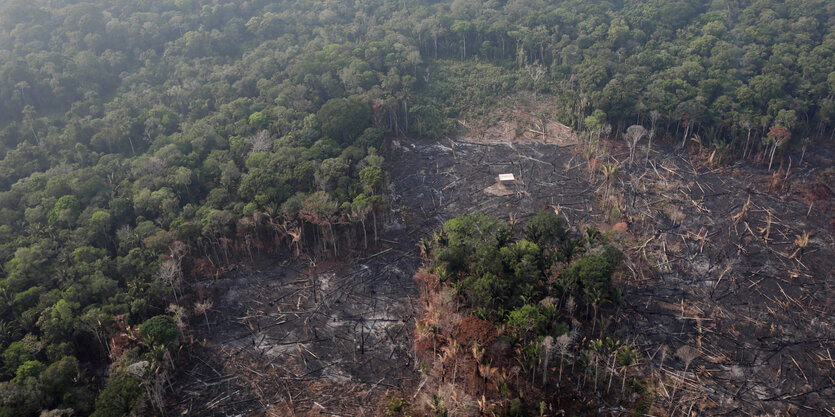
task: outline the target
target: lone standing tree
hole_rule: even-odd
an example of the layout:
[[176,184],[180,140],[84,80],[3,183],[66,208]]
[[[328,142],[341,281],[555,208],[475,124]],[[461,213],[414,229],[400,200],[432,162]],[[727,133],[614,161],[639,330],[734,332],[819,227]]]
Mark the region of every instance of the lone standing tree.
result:
[[647,135],[647,131],[643,126],[639,125],[631,125],[627,130],[624,136],[630,149],[630,167],[633,160],[635,147],[636,147],[638,142],[645,136]]

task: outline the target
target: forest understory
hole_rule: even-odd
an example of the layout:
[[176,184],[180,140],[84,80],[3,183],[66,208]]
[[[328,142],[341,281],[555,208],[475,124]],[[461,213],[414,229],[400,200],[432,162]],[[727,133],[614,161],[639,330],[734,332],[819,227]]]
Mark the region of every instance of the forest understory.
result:
[[[417,243],[456,215],[478,211],[497,218],[523,223],[540,209],[555,209],[577,230],[593,225],[610,234],[624,253],[627,272],[616,284],[623,289],[623,303],[615,310],[607,331],[640,350],[640,371],[652,394],[651,415],[835,415],[833,300],[834,198],[827,185],[833,179],[832,154],[823,149],[809,153],[802,167],[775,166],[776,172],[746,163],[718,165],[694,143],[679,151],[663,143],[648,150],[639,144],[634,163],[627,163],[629,151],[624,142],[601,142],[592,153],[566,126],[535,116],[549,100],[516,95],[480,121],[460,121],[462,133],[454,138],[391,139],[388,151],[391,166],[387,205],[390,209],[376,245],[364,252],[313,265],[309,262],[266,262],[201,283],[218,300],[205,317],[195,317],[195,337],[189,363],[179,370],[170,404],[183,415],[381,415],[389,398],[405,398],[417,411],[420,391],[430,389],[414,349],[415,322],[420,313],[419,286],[411,279],[422,263]],[[598,395],[598,414],[625,415],[630,411]],[[609,162],[617,167],[617,173],[603,177],[600,167]],[[502,184],[496,177],[512,172],[518,181]],[[544,415],[561,415],[553,408]]]

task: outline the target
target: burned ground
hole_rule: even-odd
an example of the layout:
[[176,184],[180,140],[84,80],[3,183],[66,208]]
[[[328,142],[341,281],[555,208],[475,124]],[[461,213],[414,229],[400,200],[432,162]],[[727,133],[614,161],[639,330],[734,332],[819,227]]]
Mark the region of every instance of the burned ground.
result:
[[[705,414],[754,415],[788,413],[794,415],[833,415],[835,401],[833,349],[833,270],[833,200],[825,193],[817,193],[815,202],[808,199],[809,191],[822,188],[809,173],[817,171],[814,166],[779,176],[783,180],[775,184],[775,176],[747,164],[712,168],[700,154],[692,158],[660,147],[647,164],[623,165],[610,194],[619,201],[621,217],[601,212],[602,181],[595,175],[590,178],[587,161],[571,152],[572,145],[541,144],[531,140],[493,141],[482,138],[479,142],[400,143],[401,152],[422,163],[404,163],[394,174],[407,189],[402,198],[411,203],[424,199],[419,216],[436,217],[438,224],[454,215],[479,210],[502,219],[521,219],[544,207],[559,207],[572,226],[613,224],[628,217],[630,230],[619,238],[631,272],[619,283],[624,290],[624,303],[613,329],[621,339],[641,346],[656,385],[655,406],[659,410],[700,411]],[[496,193],[495,177],[501,172],[513,172],[521,183],[508,186],[514,193]],[[615,145],[611,156],[624,161],[627,151]],[[804,231],[811,233],[805,249],[797,245]]]
[[[771,176],[747,165],[714,168],[701,157],[681,156],[669,149],[658,149],[647,164],[623,165],[609,193],[624,215],[617,217],[600,203],[604,188],[598,169],[588,169],[589,161],[576,152],[573,136],[548,134],[529,117],[529,128],[475,129],[456,140],[393,140],[390,147],[389,215],[379,243],[366,254],[345,254],[354,260],[311,268],[294,263],[265,265],[204,284],[217,294],[214,308],[208,314],[210,328],[198,324],[197,339],[205,341],[176,382],[177,409],[185,415],[373,415],[387,391],[410,397],[423,378],[410,350],[418,288],[411,278],[422,261],[416,244],[452,216],[477,211],[522,224],[540,208],[558,209],[573,227],[610,224],[629,218],[629,230],[618,239],[627,256],[627,273],[619,284],[624,290],[624,303],[611,327],[621,339],[641,347],[652,385],[655,410],[698,411],[705,415],[759,415],[768,414],[835,415],[833,343],[833,268],[832,198],[806,175],[808,167],[774,187]],[[808,245],[802,251],[794,241],[805,231],[811,232]],[[513,172],[517,182],[500,184],[496,177]],[[612,160],[623,160],[627,149],[615,146]],[[560,132],[559,126],[546,123],[548,132]]]
[[[652,266],[646,274],[636,267],[637,277],[625,283],[627,308],[619,333],[637,335],[661,378],[687,387],[677,401],[688,407],[710,409],[710,414],[757,415],[787,413],[791,415],[833,415],[835,363],[831,354],[834,337],[833,317],[833,235],[829,223],[833,215],[833,200],[811,201],[797,198],[813,183],[807,175],[814,167],[799,170],[786,182],[785,172],[780,172],[777,184],[764,170],[740,163],[729,167],[699,167],[705,158],[683,156],[664,149],[644,167],[644,163],[623,171],[617,188],[624,191],[624,207],[632,222],[636,258],[648,261]],[[674,354],[685,345],[697,351],[695,360]],[[808,245],[802,250],[797,242],[806,231],[811,233]],[[686,375],[682,374],[687,359],[693,360]]]
[[[214,293],[215,305],[208,313],[209,326],[195,318],[196,339],[205,341],[175,384],[178,410],[186,415],[315,415],[333,413],[348,415],[372,415],[385,392],[408,392],[419,378],[419,372],[410,355],[416,285],[412,277],[421,263],[417,243],[447,220],[461,213],[479,210],[496,217],[523,219],[541,208],[560,205],[572,225],[585,222],[595,206],[594,188],[578,178],[579,170],[566,174],[566,166],[579,163],[570,152],[551,145],[532,143],[525,144],[454,142],[450,146],[428,141],[395,141],[392,145],[392,180],[389,192],[391,215],[378,245],[371,253],[349,262],[319,266],[313,269],[294,264],[276,264],[253,268],[220,279],[200,283]],[[496,194],[485,190],[497,184],[498,173],[512,172],[521,180],[501,186],[508,192]]]
[[331,263],[314,268],[296,269],[297,265],[268,265],[261,269],[251,269],[217,281],[202,283],[215,293],[215,308],[208,313],[209,326],[196,321],[198,338],[206,340],[204,346],[196,352],[177,387],[181,403],[177,406],[185,415],[319,415],[319,411],[349,410],[358,415],[370,415],[378,399],[388,390],[407,387],[415,374],[409,353],[413,308],[409,297],[415,290],[410,278],[417,264],[414,252],[402,252],[388,246],[377,253],[350,263]]

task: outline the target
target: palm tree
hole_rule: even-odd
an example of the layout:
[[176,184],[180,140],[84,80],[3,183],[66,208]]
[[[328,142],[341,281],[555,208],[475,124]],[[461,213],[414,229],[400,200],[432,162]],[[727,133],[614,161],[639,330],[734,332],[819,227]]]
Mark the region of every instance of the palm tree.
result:
[[285,219],[281,223],[271,223],[277,234],[279,229],[285,236],[289,236],[291,239],[288,245],[292,249],[294,257],[300,255],[303,235],[302,229],[297,221],[292,221],[289,225]]
[[616,165],[610,162],[606,162],[601,167],[601,171],[604,177],[606,188],[605,196],[608,198],[611,185],[618,173],[618,169]]
[[594,378],[594,392],[597,392],[598,372],[599,370],[598,361],[603,351],[603,341],[599,339],[594,339],[596,340],[592,340],[590,345],[591,349],[589,352],[589,364],[594,366],[595,371]]
[[481,364],[481,362],[485,353],[485,348],[480,347],[477,341],[473,344],[471,351],[473,356],[477,364]]
[[498,368],[493,367],[489,364],[480,364],[477,368],[479,375],[483,378],[484,386],[486,392],[488,380],[489,381],[498,374]]
[[518,224],[519,220],[518,216],[515,212],[511,212],[509,215],[509,221],[508,221],[511,228],[512,231],[517,224]]
[[605,295],[601,287],[595,286],[583,288],[587,299],[590,303],[592,307],[593,311],[593,325],[592,332],[593,334],[595,329],[597,320],[598,312],[600,306],[604,300]]
[[622,380],[621,394],[622,396],[625,388],[625,382],[627,375],[629,367],[635,363],[637,359],[638,354],[636,349],[628,346],[624,346],[617,356],[618,361],[621,366]]
[[334,256],[338,254],[336,239],[333,229],[333,217],[338,209],[337,203],[332,200],[328,194],[323,191],[319,191],[310,195],[304,202],[300,214],[303,219],[313,224],[318,228],[321,235],[323,247],[323,252],[327,252],[327,236],[326,231],[329,231],[330,237],[334,252]]
[[460,346],[457,341],[453,340],[451,344],[447,344],[441,348],[443,362],[453,361],[453,371],[452,384],[455,384],[457,369],[458,354],[460,350]]
[[370,199],[363,194],[359,194],[350,205],[350,212],[349,217],[354,221],[358,220],[361,222],[363,234],[364,249],[368,249],[368,243],[366,225],[366,218],[373,208],[371,199]]

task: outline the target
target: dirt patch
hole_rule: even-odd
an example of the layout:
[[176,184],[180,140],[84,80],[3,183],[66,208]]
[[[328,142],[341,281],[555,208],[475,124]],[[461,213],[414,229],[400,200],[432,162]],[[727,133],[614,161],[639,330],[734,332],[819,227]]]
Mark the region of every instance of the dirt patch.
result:
[[484,189],[484,192],[490,195],[502,197],[500,196],[506,196],[510,195],[515,192],[503,184],[498,182]]
[[553,119],[553,100],[546,96],[535,97],[527,93],[518,93],[504,100],[504,104],[496,107],[486,116],[478,120],[459,120],[459,124],[466,129],[460,136],[460,140],[471,142],[492,143],[535,143],[565,146],[578,143],[578,137],[571,128]]

